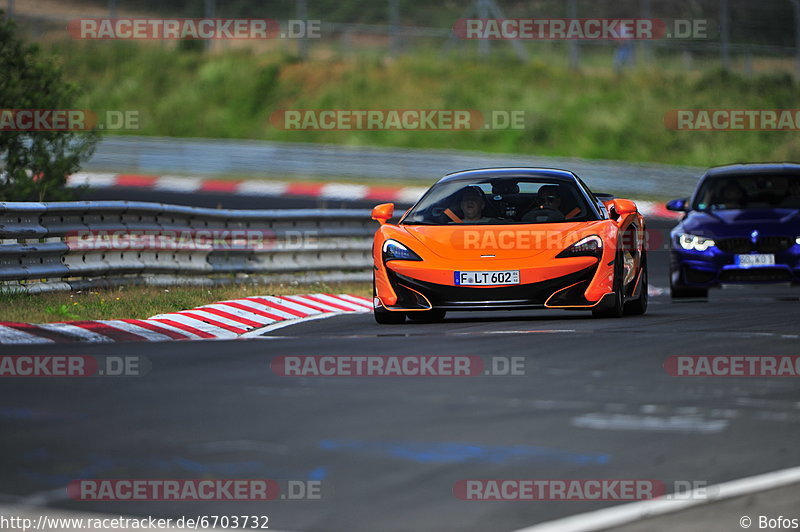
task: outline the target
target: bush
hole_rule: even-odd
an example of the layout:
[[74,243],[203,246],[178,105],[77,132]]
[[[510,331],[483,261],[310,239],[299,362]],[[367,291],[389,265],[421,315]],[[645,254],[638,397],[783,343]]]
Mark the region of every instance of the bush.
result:
[[[77,171],[81,162],[91,157],[100,135],[95,131],[14,131],[4,126],[0,131],[0,156],[5,164],[0,179],[0,201],[38,201],[71,199],[75,192],[64,187],[67,176]],[[27,45],[17,36],[15,24],[0,11],[0,108],[4,124],[13,116],[13,110],[58,110],[74,109],[79,90],[75,85],[64,81],[61,70],[34,45]]]

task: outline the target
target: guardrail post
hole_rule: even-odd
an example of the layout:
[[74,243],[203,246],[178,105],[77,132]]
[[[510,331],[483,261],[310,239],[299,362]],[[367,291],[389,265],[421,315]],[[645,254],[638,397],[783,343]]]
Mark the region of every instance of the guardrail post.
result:
[[[576,70],[580,69],[580,55],[579,44],[576,39],[571,39],[569,43],[569,65],[571,69]],[[569,0],[567,17],[570,19],[577,19],[577,0]]]
[[[297,19],[305,24],[308,18],[308,11],[307,0],[297,0],[296,9],[297,15]],[[308,42],[305,33],[302,37],[298,38],[298,53],[299,57],[305,60],[308,56]]]
[[800,79],[800,0],[790,0],[792,4],[794,13],[795,33],[795,77]]
[[728,0],[720,0],[720,27],[721,49],[722,68],[726,71],[730,70],[731,66],[730,53],[730,19],[729,4]]
[[[215,0],[205,0],[205,19],[211,19],[215,17]],[[204,47],[206,51],[211,51],[213,43],[211,39],[205,39]]]
[[[646,38],[642,43],[642,57],[645,64],[651,63],[653,56],[653,48],[652,41]],[[651,10],[651,0],[640,0],[641,6],[641,17],[644,19],[650,19],[652,15]]]
[[396,56],[399,52],[400,45],[399,30],[399,9],[398,0],[389,0],[389,19],[391,40],[390,41],[390,56]]

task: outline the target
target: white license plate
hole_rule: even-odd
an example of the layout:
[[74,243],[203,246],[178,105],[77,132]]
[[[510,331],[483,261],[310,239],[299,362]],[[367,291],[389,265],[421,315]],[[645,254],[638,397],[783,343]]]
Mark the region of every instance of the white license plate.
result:
[[511,271],[458,271],[454,272],[454,281],[456,285],[465,286],[490,286],[520,284],[519,270],[513,270]]
[[774,254],[747,254],[745,255],[736,255],[736,264],[743,267],[756,266],[767,266],[775,264],[775,258]]

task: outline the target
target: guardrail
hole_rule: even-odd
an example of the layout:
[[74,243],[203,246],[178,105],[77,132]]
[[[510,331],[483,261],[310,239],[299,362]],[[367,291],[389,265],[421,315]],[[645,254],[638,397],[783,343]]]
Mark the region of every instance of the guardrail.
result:
[[0,289],[34,291],[73,289],[121,284],[166,284],[188,278],[199,284],[239,282],[254,277],[298,272],[336,275],[340,279],[345,272],[362,272],[372,266],[371,245],[376,225],[365,210],[224,210],[141,202],[105,201],[101,202],[0,203]]
[[473,168],[508,166],[565,168],[575,172],[594,190],[611,192],[636,197],[680,197],[692,191],[705,168],[646,163],[528,155],[487,153],[471,151],[367,147],[322,144],[220,139],[189,139],[123,136],[107,136],[98,144],[93,158],[83,165],[83,171],[165,175],[172,174],[198,176],[232,175],[274,177],[284,180],[316,178],[339,180],[348,179],[390,182],[394,180],[417,180],[426,187],[447,173]]

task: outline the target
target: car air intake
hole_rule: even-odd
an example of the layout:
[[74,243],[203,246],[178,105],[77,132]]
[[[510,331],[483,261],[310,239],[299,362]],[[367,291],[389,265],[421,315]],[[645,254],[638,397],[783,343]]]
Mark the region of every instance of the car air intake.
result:
[[725,239],[719,239],[715,240],[716,245],[720,250],[724,252],[738,254],[751,252],[753,249],[753,244],[749,238],[727,238]]
[[755,268],[747,270],[726,270],[721,273],[720,278],[722,282],[786,282],[790,281],[792,277],[789,271],[783,269],[761,268]]

